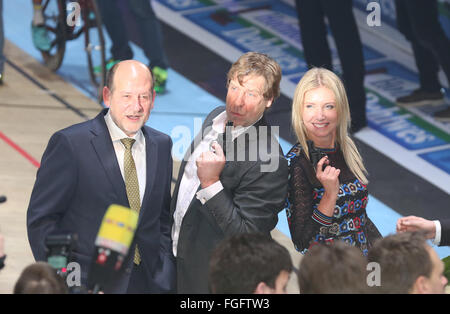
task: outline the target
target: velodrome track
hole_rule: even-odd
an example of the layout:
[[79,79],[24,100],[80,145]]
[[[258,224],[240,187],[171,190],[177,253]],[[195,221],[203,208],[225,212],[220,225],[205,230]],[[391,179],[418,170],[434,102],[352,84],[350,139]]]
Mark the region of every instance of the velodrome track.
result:
[[[49,138],[57,130],[95,116],[102,107],[93,100],[86,70],[85,58],[80,41],[69,43],[63,65],[56,74],[48,71],[41,63],[41,57],[32,45],[29,26],[32,12],[31,1],[25,0],[12,1],[6,0],[4,4],[5,35],[7,39],[5,54],[8,60],[6,67],[6,84],[0,88],[0,195],[8,196],[8,202],[0,205],[0,228],[6,238],[7,266],[0,274],[0,293],[10,293],[22,269],[33,261],[27,238],[25,223],[26,211],[37,168]],[[357,134],[357,141],[370,173],[368,214],[384,235],[395,231],[395,220],[400,216],[413,214],[429,218],[449,217],[450,191],[450,125],[438,123],[432,118],[432,113],[445,105],[434,107],[426,106],[409,110],[399,108],[393,101],[395,95],[417,85],[417,77],[412,56],[406,45],[392,45],[390,40],[400,38],[391,28],[373,44],[375,35],[361,26],[360,30],[366,50],[366,66],[368,70],[383,68],[383,72],[366,76],[370,127]],[[165,47],[171,64],[167,94],[158,97],[148,124],[172,136],[174,143],[180,143],[176,128],[186,128],[193,135],[196,126],[214,107],[225,104],[225,73],[231,64],[245,49],[244,40],[224,38],[222,30],[208,20],[213,10],[224,9],[220,3],[206,7],[190,7],[185,5],[193,2],[175,2],[155,1],[153,5],[162,21]],[[291,96],[302,71],[301,67],[288,73],[283,80],[283,94],[269,114],[269,119],[273,125],[280,125],[281,142],[285,153],[295,141],[289,126]],[[282,38],[276,29],[261,21],[261,17],[284,15],[284,20],[294,27],[291,3],[287,2],[260,1],[270,3],[271,7],[242,14],[241,18],[254,22],[252,31],[261,29],[301,52],[301,46],[295,38]],[[379,117],[382,112],[395,113],[409,131],[434,136],[433,141],[412,144],[402,140]],[[284,211],[280,212],[278,225],[273,236],[288,247],[297,266],[300,256],[291,245]],[[147,62],[142,52],[137,46],[133,46],[136,59]],[[174,158],[182,156],[183,145],[174,146]],[[390,91],[385,82],[403,83],[395,90]],[[450,255],[449,248],[439,248],[438,253],[443,257]],[[359,23],[364,24],[364,15],[355,8]],[[253,7],[259,1],[239,1]],[[178,174],[178,162],[174,161],[174,176]],[[295,284],[290,284],[290,291],[295,293]]]

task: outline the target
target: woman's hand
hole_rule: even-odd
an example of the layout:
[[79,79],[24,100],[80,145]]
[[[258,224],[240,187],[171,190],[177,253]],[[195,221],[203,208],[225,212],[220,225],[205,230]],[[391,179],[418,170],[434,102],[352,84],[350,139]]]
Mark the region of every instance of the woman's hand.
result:
[[[316,174],[317,178],[324,188],[326,193],[332,194],[337,196],[339,189],[339,178],[340,170],[336,168],[329,165],[329,161],[327,156],[320,159],[317,165]],[[324,164],[328,165],[323,169]]]
[[[327,155],[318,161],[316,172],[316,176],[319,181],[322,185],[324,189],[324,193],[317,209],[324,214],[331,217],[333,215],[339,190],[339,179],[340,169],[334,168],[336,167],[329,166],[329,161]],[[323,169],[324,164],[328,165]]]

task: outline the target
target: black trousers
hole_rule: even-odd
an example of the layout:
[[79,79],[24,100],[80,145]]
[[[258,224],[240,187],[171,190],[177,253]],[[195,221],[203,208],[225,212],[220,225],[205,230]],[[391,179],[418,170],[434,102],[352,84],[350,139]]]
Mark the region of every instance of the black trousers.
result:
[[[149,0],[128,0],[127,3],[140,33],[142,41],[142,48],[146,56],[150,61],[150,67],[156,66],[167,69],[169,65],[162,43],[162,34],[159,22],[152,8]],[[107,30],[108,34],[112,41],[111,53],[114,59],[121,60],[132,59],[133,55],[132,51],[129,45],[129,40],[122,13],[118,5],[117,0],[97,0],[103,23]]]
[[332,34],[335,41],[337,50],[342,67],[342,77],[347,93],[350,107],[352,123],[352,129],[357,129],[366,126],[366,96],[364,86],[364,78],[365,70],[362,45],[355,19],[352,10],[352,0],[296,0],[296,5],[299,21],[301,36],[305,59],[309,67],[323,67],[333,71],[331,51],[327,41],[327,30],[325,22],[325,17],[327,17]]
[[396,0],[397,24],[399,31],[411,42],[416,64],[418,69],[421,88],[430,92],[437,92],[441,87],[438,78],[439,65],[442,66],[450,86],[450,41],[443,30],[439,22],[439,17],[437,0]]

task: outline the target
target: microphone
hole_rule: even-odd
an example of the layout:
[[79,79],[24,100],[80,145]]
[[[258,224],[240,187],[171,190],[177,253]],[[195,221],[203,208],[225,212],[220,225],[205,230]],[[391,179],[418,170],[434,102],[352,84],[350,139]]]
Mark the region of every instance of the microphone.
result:
[[7,199],[6,196],[2,196],[4,195],[0,196],[0,203],[6,202]]
[[116,273],[120,271],[123,262],[127,255],[134,236],[138,220],[138,213],[126,207],[112,203],[107,210],[101,223],[95,243],[95,251],[88,278],[88,286],[92,288],[94,294],[102,290]]

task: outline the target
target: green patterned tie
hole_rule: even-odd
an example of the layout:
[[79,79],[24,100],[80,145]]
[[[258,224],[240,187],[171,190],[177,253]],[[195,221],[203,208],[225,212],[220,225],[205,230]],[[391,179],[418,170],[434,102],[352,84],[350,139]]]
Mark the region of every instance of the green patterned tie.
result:
[[[132,147],[135,142],[135,139],[129,138],[120,139],[125,147],[124,160],[124,167],[125,181],[126,191],[129,203],[131,209],[136,211],[139,215],[140,208],[141,206],[140,201],[140,197],[139,186],[136,168],[134,160],[132,154]],[[134,263],[138,265],[140,264],[141,260],[140,254],[137,245],[136,246],[134,257]]]

